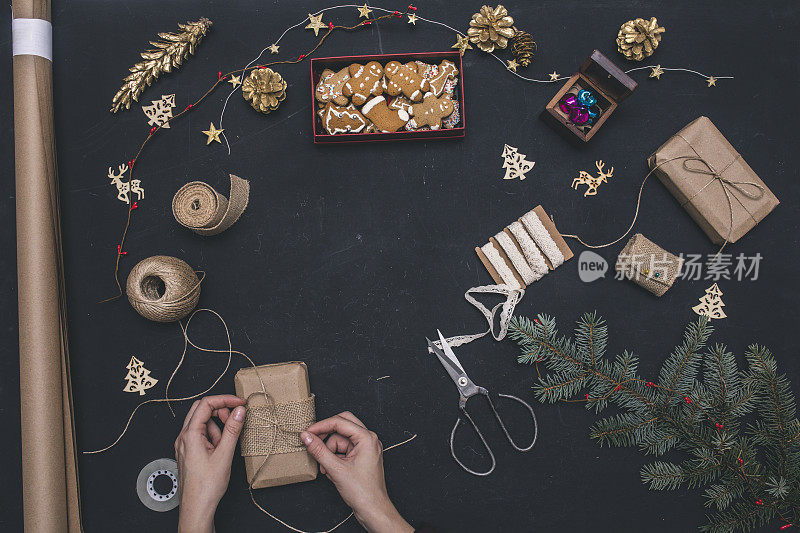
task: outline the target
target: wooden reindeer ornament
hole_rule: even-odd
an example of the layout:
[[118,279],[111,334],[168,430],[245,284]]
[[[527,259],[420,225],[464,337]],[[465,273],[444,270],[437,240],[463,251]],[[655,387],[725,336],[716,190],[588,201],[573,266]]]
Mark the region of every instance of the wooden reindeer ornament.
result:
[[597,194],[597,189],[601,183],[607,183],[607,178],[612,177],[614,169],[613,165],[608,172],[604,172],[603,170],[605,163],[601,160],[595,162],[598,172],[598,176],[596,177],[585,171],[580,171],[578,177],[573,180],[571,187],[577,191],[578,185],[587,185],[588,187],[584,194],[584,197]]
[[141,186],[141,180],[130,180],[127,183],[121,180],[129,168],[127,164],[118,165],[118,173],[115,173],[110,166],[108,170],[108,177],[113,185],[115,185],[118,191],[118,195],[117,198],[127,204],[130,204],[130,193],[135,193],[137,196],[137,201],[144,198],[144,190]]

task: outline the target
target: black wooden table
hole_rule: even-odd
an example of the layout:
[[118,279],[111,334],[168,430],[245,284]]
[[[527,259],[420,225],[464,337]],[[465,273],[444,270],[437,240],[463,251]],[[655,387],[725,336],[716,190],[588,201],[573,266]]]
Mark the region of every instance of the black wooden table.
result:
[[[155,254],[175,255],[207,273],[200,302],[224,315],[235,345],[261,363],[300,359],[308,364],[320,418],[351,409],[389,445],[418,433],[413,443],[386,454],[388,489],[401,512],[412,522],[429,521],[445,531],[693,531],[707,511],[698,492],[650,492],[639,480],[639,467],[649,460],[634,449],[601,449],[587,437],[593,415],[576,405],[536,405],[541,435],[532,453],[519,454],[506,445],[486,408],[476,413],[497,453],[497,472],[484,480],[467,475],[450,459],[447,440],[457,409],[457,392],[436,360],[425,353],[425,335],[474,333],[485,327],[479,314],[462,299],[466,288],[492,282],[473,251],[504,225],[541,203],[564,233],[578,232],[594,242],[615,238],[628,226],[648,155],[678,129],[702,114],[710,117],[783,203],[729,251],[763,256],[757,281],[720,280],[727,319],[717,322],[713,341],[724,341],[739,355],[751,341],[769,345],[797,388],[800,366],[791,332],[797,322],[798,216],[796,99],[799,8],[794,2],[587,2],[545,0],[537,3],[507,2],[517,26],[533,33],[540,50],[526,74],[545,79],[551,71],[570,76],[595,47],[628,69],[613,45],[619,24],[631,18],[656,16],[668,31],[651,63],[737,77],[709,88],[701,77],[669,72],[656,81],[645,70],[632,74],[640,85],[587,147],[574,148],[537,118],[560,84],[529,84],[505,72],[501,64],[475,49],[463,56],[468,129],[464,140],[328,146],[313,146],[308,64],[277,67],[289,83],[287,100],[269,117],[257,114],[235,94],[224,117],[232,155],[220,144],[207,145],[201,131],[218,122],[224,89],[151,142],[136,167],[147,193],[136,214],[122,263],[122,280],[137,260]],[[98,448],[114,438],[140,396],[123,393],[125,364],[136,355],[161,382],[144,398],[158,397],[183,348],[179,327],[148,322],[133,312],[125,301],[97,304],[116,290],[112,276],[117,243],[126,214],[106,176],[107,169],[130,159],[149,128],[140,107],[113,116],[107,109],[122,76],[157,32],[174,30],[177,23],[206,16],[214,21],[213,31],[181,70],[165,77],[143,95],[144,102],[175,92],[179,109],[204,92],[220,71],[241,67],[287,27],[328,2],[54,1],[55,99],[74,393],[79,449]],[[661,300],[613,275],[589,284],[579,281],[575,258],[528,290],[517,312],[553,314],[566,331],[584,311],[596,310],[609,320],[612,354],[628,347],[642,356],[641,373],[653,376],[694,315],[690,309],[713,281],[679,281]],[[163,531],[175,528],[178,512],[154,513],[139,504],[134,487],[138,470],[152,459],[173,455],[173,442],[188,405],[178,405],[176,420],[162,404],[142,408],[125,439],[112,451],[79,461],[86,531]],[[5,430],[2,530],[21,530],[14,215],[12,179],[0,201],[0,324],[0,419]],[[185,182],[201,178],[225,193],[228,172],[251,180],[251,204],[239,223],[222,235],[203,239],[177,226],[170,212],[171,195]],[[456,35],[440,26],[396,21],[329,38],[320,56],[449,50]],[[637,230],[672,252],[709,254],[717,250],[660,183],[647,184]],[[261,491],[259,501],[284,519],[308,531],[327,528],[348,512],[329,482],[317,482]],[[491,390],[532,398],[535,369],[516,364],[516,346],[484,339],[456,351],[473,379]],[[281,530],[250,503],[241,458],[234,460],[231,485],[217,512],[217,531]],[[225,365],[219,356],[192,352],[173,386],[175,395],[202,390]],[[463,29],[480,2],[422,1],[417,14]],[[590,199],[569,188],[573,178],[600,158],[615,167],[614,176]],[[504,181],[500,155],[506,142],[537,162],[525,181]],[[316,42],[310,31],[297,29],[281,40],[281,57],[296,56]],[[191,334],[203,345],[223,346],[223,330],[207,317],[200,317]],[[11,75],[3,86],[0,118],[11,141]],[[0,56],[5,72],[10,73],[9,10],[5,10]],[[323,21],[356,22],[356,8],[326,12]],[[6,142],[0,156],[9,178],[13,173],[12,143]],[[465,431],[462,454],[480,450]],[[233,370],[214,391],[233,391]],[[613,263],[622,243],[599,253]],[[401,2],[381,7],[405,9]],[[341,531],[357,531],[352,521]]]

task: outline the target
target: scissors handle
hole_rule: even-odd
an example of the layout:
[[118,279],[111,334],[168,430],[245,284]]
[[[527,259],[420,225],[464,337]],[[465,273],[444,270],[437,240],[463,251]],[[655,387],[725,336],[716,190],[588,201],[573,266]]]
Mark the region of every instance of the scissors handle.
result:
[[498,394],[499,397],[507,398],[518,402],[527,408],[530,413],[533,422],[534,430],[534,435],[530,444],[524,448],[517,445],[509,433],[503,421],[500,417],[489,395],[485,394],[488,400],[491,408],[497,421],[509,442],[517,451],[524,452],[530,451],[535,444],[538,436],[538,422],[532,407],[526,402],[516,396],[504,394]]
[[[457,458],[454,448],[454,438],[458,427],[461,422],[461,416],[458,417],[450,435],[450,450],[453,458],[462,469],[471,474],[478,476],[487,476],[494,471],[496,465],[496,461],[492,451],[483,435],[463,405],[461,405],[460,408],[461,412],[468,420],[477,434],[488,453],[491,460],[491,467],[486,472],[479,472],[471,469]],[[485,389],[484,389],[481,393],[485,392]]]
[[[507,429],[505,424],[501,418],[487,390],[482,387],[478,387],[478,394],[485,396],[495,417],[495,418],[507,439],[514,449],[521,452],[526,452],[531,450],[535,444],[538,436],[538,422],[532,407],[527,402],[513,395],[501,394],[497,396],[510,399],[518,402],[527,408],[531,415],[534,427],[534,435],[530,444],[526,447],[522,447],[516,444]],[[450,446],[451,454],[455,461],[468,473],[478,476],[487,476],[494,471],[496,464],[495,456],[482,433],[472,418],[466,410],[466,398],[462,397],[460,403],[460,409],[465,418],[469,421],[488,453],[491,460],[491,467],[486,472],[479,472],[471,469],[458,459],[455,453],[454,446],[454,440],[457,429],[461,422],[461,417],[458,417],[454,426],[451,432],[450,441]]]

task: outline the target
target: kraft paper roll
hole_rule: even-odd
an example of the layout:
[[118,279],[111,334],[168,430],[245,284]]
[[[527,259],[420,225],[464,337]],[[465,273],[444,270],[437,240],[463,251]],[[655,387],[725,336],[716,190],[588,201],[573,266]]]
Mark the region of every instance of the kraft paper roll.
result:
[[[80,532],[81,525],[75,438],[68,356],[59,199],[54,136],[51,61],[36,51],[45,49],[35,47],[17,48],[13,60],[15,160],[18,283],[19,322],[22,489],[25,532]],[[50,20],[50,0],[13,0],[13,18]],[[16,36],[23,42],[31,42],[28,36]],[[18,28],[31,27],[23,23]]]

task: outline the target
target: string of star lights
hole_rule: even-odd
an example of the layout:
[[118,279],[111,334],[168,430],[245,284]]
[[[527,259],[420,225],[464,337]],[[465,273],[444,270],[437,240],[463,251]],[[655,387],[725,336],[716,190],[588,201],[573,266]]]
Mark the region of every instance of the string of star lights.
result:
[[[402,11],[365,5],[349,4],[331,6],[309,14],[299,22],[286,28],[273,43],[265,47],[244,67],[225,73],[220,70],[216,81],[194,102],[162,124],[152,127],[132,159],[127,163],[130,171],[129,180],[133,179],[135,166],[148,142],[163,128],[169,127],[170,123],[185,115],[203,102],[223,83],[230,83],[233,87],[222,104],[218,128],[212,122],[209,128],[202,133],[207,136],[207,145],[224,140],[229,154],[231,153],[231,146],[224,132],[223,121],[230,97],[243,87],[243,76],[256,69],[266,69],[271,66],[284,64],[289,65],[300,63],[312,56],[333,32],[341,30],[348,32],[360,30],[382,20],[403,20],[414,26],[421,22],[442,27],[456,33],[456,43],[450,47],[459,51],[461,55],[472,48],[465,33],[445,23],[423,17],[417,14],[418,8],[411,4]],[[291,58],[264,63],[258,63],[264,54],[277,55],[281,53],[279,44],[286,34],[300,27],[313,31],[318,40],[315,46],[308,51]],[[139,207],[138,202],[131,202],[128,207],[127,219],[120,240],[116,247],[116,255],[114,275],[119,294],[101,301],[109,301],[120,297],[123,293],[119,278],[120,259],[128,253],[124,249],[126,238],[130,229],[133,212]],[[717,80],[734,78],[730,76],[708,76],[697,71],[683,68],[662,68],[660,64],[632,68],[625,73],[648,69],[652,69],[649,77],[659,79],[664,72],[683,72],[699,76],[705,79],[709,87],[716,85]],[[518,78],[531,83],[553,83],[568,79],[555,71],[548,75],[548,79],[538,79],[524,76],[516,72],[518,65],[515,60],[505,61],[494,53],[487,53],[502,64],[505,69]],[[358,11],[358,22],[352,26],[340,25],[323,21],[323,15],[334,10],[354,8]],[[371,16],[373,11],[385,14],[379,16]]]

